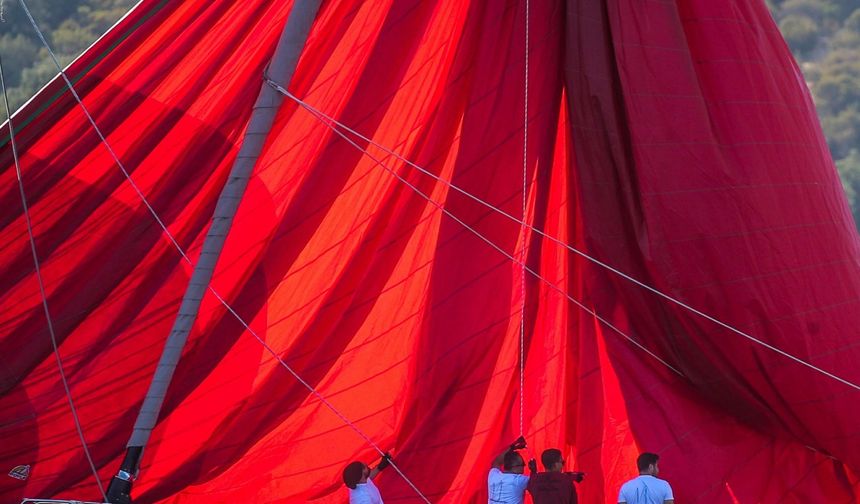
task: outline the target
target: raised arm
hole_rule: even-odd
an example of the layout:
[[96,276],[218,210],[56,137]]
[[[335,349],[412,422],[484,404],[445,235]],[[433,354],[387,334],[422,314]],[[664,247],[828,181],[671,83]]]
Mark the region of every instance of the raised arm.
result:
[[498,455],[492,460],[491,464],[491,468],[495,468],[499,467],[503,464],[504,458],[504,457],[510,450],[510,448],[507,448],[507,449]]
[[371,469],[369,473],[368,478],[373,479],[377,475],[383,470],[389,466],[391,461],[391,457],[390,453],[386,453],[381,459],[378,465],[372,469]]
[[503,464],[505,455],[511,451],[522,449],[526,447],[526,442],[523,436],[520,436],[504,451],[498,455],[494,458],[491,464],[491,468],[495,467],[499,467]]

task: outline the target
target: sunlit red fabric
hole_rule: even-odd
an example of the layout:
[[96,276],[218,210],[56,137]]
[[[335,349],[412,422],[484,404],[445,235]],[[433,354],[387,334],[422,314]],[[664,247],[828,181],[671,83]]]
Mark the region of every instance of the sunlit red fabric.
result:
[[[857,235],[802,78],[762,1],[546,1],[530,4],[528,223],[790,354],[859,383],[860,274]],[[292,367],[381,447],[392,450],[399,466],[432,502],[482,502],[489,460],[519,434],[520,268],[287,99],[257,165],[212,284]],[[526,285],[524,429],[533,453],[554,445],[587,477],[578,488],[581,502],[613,502],[639,450],[656,451],[679,502],[860,502],[860,393],[647,292],[507,219],[363,141],[360,145],[499,248],[519,258],[547,281],[528,276]],[[521,216],[525,3],[505,0],[324,1],[289,89],[308,103],[515,217]],[[15,117],[25,183],[53,319],[85,434],[105,483],[115,471],[190,272],[105,150],[68,93],[55,81]],[[69,69],[85,102],[154,208],[193,259],[197,254],[291,1],[188,0],[181,2],[145,1]],[[339,471],[352,459],[375,460],[374,450],[294,379],[210,296],[205,300],[135,487],[136,502],[345,502]],[[7,141],[0,153],[0,286],[0,471],[30,463],[33,475],[25,483],[2,475],[0,501],[26,497],[100,498],[81,451],[51,349]],[[386,502],[419,502],[417,494],[391,469],[377,480]],[[682,378],[561,294],[573,297],[682,373]]]

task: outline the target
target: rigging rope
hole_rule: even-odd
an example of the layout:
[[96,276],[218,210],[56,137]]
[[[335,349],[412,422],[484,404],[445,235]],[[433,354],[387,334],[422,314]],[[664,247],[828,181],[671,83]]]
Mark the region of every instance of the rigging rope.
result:
[[[220,295],[210,286],[209,290],[216,298],[265,349],[301,384],[306,388],[316,397],[342,421],[351,428],[363,439],[383,457],[386,453],[369,437],[335,407],[320,393],[311,385],[303,379],[285,362],[275,350],[268,345]],[[405,474],[397,465],[394,460],[389,459],[389,464],[419,496],[428,504],[430,504],[429,500]]]
[[[626,339],[643,351],[680,376],[684,376],[680,371],[648,349],[590,308],[586,306],[559,287],[523,263],[511,253],[506,251],[478,231],[456,216],[414,185],[386,165],[334,126],[338,125],[349,131],[349,128],[342,125],[301,100],[270,79],[266,78],[266,82],[301,106],[342,138],[367,156],[378,165],[431,204],[515,264],[520,266],[531,275],[562,295],[577,306],[597,319],[607,327]],[[388,151],[387,152],[403,160],[400,156]]]
[[[520,436],[524,435],[524,393],[525,341],[526,291],[526,273],[525,269],[528,231],[524,223],[521,227],[521,260],[520,289],[521,301],[519,351],[519,420]],[[523,134],[522,185],[522,222],[526,223],[527,195],[527,162],[528,146],[529,64],[529,0],[525,0],[525,13],[524,20],[525,24],[524,59],[524,91]]]
[[[169,239],[186,263],[191,265],[192,262],[132,178],[100,130],[91,114],[82,101],[28,9],[24,0],[19,0],[30,22],[50,56],[71,93],[114,161],[164,233]],[[213,287],[209,286],[208,290],[265,349],[301,384],[341,420],[382,456],[386,453],[368,436],[335,407],[325,397],[306,381],[281,358],[279,354],[264,341]],[[429,500],[406,475],[394,460],[390,460],[390,465],[416,493],[426,504],[431,504]]]
[[[311,106],[267,78],[268,83],[307,110],[317,115],[319,119],[331,122],[328,126],[343,136],[333,125],[338,127],[390,155],[457,192],[514,222],[527,227],[533,233],[544,238],[642,288],[748,340],[772,351],[823,375],[859,391],[860,385],[840,377],[742,331],[667,294],[582,251],[567,243],[546,233],[472,194],[411,161]],[[606,322],[588,308],[583,306],[568,295],[568,298],[582,308],[592,313],[600,320],[657,359],[682,377],[682,373]],[[526,266],[526,271],[561,292],[558,288]],[[367,151],[353,143],[358,148]],[[509,254],[502,252],[510,258]]]
[[[571,301],[676,373],[683,376],[679,371],[601,317],[595,312],[577,301],[564,291],[509,254],[488,240],[407,181],[386,166],[336,128],[335,125],[388,153],[452,189],[504,216],[536,234],[566,248],[571,252],[685,309],[749,340],[835,380],[859,390],[860,386],[830,373],[754,337],[688,305],[630,276],[558,239],[547,234],[525,222],[525,215],[521,220],[446,181],[388,149],[320,112],[274,83],[268,82],[285,95],[322,120],[329,120],[328,127],[363,152],[413,190],[511,260],[520,264],[522,271],[526,271],[567,297]],[[108,151],[151,214],[186,262],[191,262],[181,247],[153,209],[142,192],[134,182],[98,128],[63,70],[32,17],[24,1],[19,1],[75,99],[82,109]],[[257,335],[213,288],[209,287],[210,291],[242,324],[294,377],[382,455],[382,450],[376,445],[311,386],[305,382]],[[395,469],[425,501],[430,502],[406,477],[396,465],[392,464]]]
[[86,458],[104,501],[107,502],[107,497],[86,441],[76,407],[64,369],[50,312],[35,241],[23,180],[23,176],[20,164],[12,119],[12,112],[9,104],[2,64],[2,57],[0,57],[0,87],[2,87],[3,97],[6,113],[11,147],[23,210],[23,214],[27,229],[30,247],[33,259],[36,277],[40,292],[43,310],[45,315],[52,346],[60,377],[73,419],[76,430]]

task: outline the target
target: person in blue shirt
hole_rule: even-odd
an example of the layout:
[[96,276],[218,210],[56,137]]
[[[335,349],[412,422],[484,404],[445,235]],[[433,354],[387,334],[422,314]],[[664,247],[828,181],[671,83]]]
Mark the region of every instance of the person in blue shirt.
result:
[[637,467],[639,471],[639,476],[624,483],[619,491],[618,504],[674,504],[674,499],[671,487],[667,481],[657,478],[659,471],[658,462],[659,458],[657,454],[645,452],[637,458]]
[[523,504],[525,491],[529,481],[529,476],[524,475],[525,461],[517,451],[526,447],[526,440],[521,436],[493,460],[488,476],[488,504]]
[[344,484],[349,488],[349,500],[350,504],[384,504],[379,491],[373,483],[372,479],[391,464],[391,455],[387,452],[376,467],[372,469],[364,463],[360,461],[355,461],[346,466],[343,472],[343,478]]

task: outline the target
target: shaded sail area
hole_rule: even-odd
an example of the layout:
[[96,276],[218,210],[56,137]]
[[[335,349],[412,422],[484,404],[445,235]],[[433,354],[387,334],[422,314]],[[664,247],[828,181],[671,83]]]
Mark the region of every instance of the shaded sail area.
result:
[[[531,14],[527,223],[775,347],[855,383],[860,381],[858,245],[853,224],[802,78],[763,4],[693,1],[532,2]],[[391,448],[404,471],[433,502],[480,502],[489,461],[518,430],[520,268],[289,99],[282,109],[247,189],[212,284],[288,363],[381,447]],[[531,275],[526,286],[525,433],[535,450],[558,445],[589,475],[579,490],[584,503],[613,500],[639,449],[657,451],[680,502],[860,502],[860,437],[857,426],[859,392],[684,310],[585,260],[357,137],[360,146],[498,247],[517,257],[524,246]],[[323,4],[290,88],[293,95],[517,219],[521,217],[525,5],[495,1],[341,1]],[[25,184],[62,355],[89,445],[105,481],[114,472],[190,271],[121,174],[69,94],[56,81],[16,116]],[[71,67],[78,91],[154,208],[194,259],[233,158],[291,2],[197,0],[182,2],[145,2]],[[343,502],[339,472],[349,460],[375,456],[365,443],[279,366],[212,297],[205,299],[135,486],[136,502]],[[51,354],[7,142],[0,153],[0,281],[0,469],[32,464],[28,481],[3,479],[0,499],[25,496],[96,498]],[[378,481],[387,502],[418,501],[417,495],[393,472]],[[558,293],[560,288],[684,375],[680,376]]]

